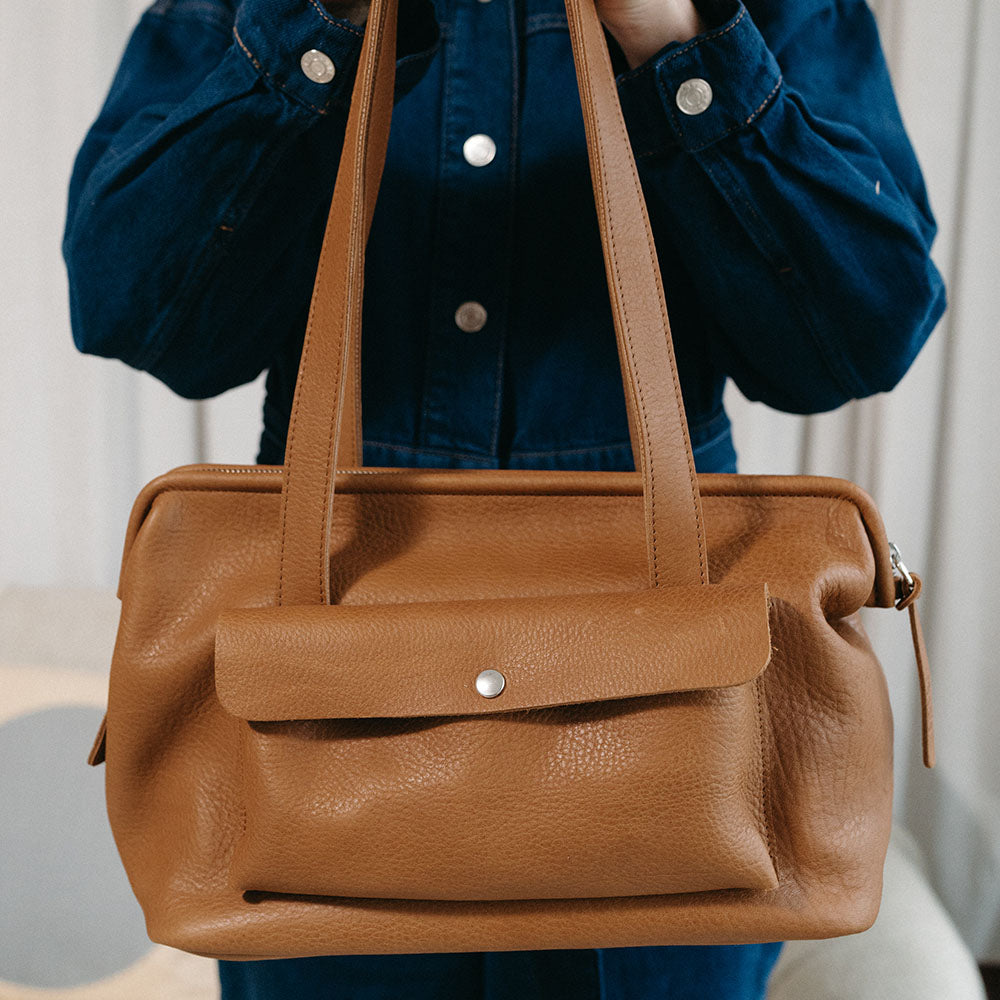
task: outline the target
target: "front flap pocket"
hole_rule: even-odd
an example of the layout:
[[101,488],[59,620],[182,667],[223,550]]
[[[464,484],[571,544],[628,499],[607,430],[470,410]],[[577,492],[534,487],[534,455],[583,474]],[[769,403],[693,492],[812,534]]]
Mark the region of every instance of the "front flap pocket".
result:
[[619,593],[369,606],[288,607],[233,611],[221,615],[216,642],[216,685],[223,706],[240,721],[245,826],[231,862],[231,878],[241,891],[355,898],[486,900],[626,896],[739,888],[772,888],[777,880],[769,851],[762,764],[764,708],[756,679],[770,660],[768,601],[765,587],[695,586]]
[[216,689],[222,705],[232,714],[250,721],[427,717],[486,714],[736,686],[753,680],[769,663],[770,647],[766,587],[693,586],[613,593],[399,604],[284,607],[227,611],[220,616],[216,642]]

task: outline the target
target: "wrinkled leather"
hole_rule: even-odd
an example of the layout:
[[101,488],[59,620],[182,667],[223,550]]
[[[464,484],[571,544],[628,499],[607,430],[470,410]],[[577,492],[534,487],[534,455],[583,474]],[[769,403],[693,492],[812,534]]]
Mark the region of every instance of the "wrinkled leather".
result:
[[[706,684],[696,691],[630,696],[629,670],[669,678],[673,668],[618,652],[602,680],[600,665],[588,664],[594,685],[583,704],[461,714],[421,714],[422,679],[462,665],[454,648],[447,663],[398,662],[397,688],[364,690],[363,659],[344,669],[354,699],[394,698],[401,717],[323,716],[303,721],[247,722],[279,690],[294,698],[326,697],[308,666],[287,650],[275,655],[275,675],[265,687],[252,640],[239,712],[226,711],[216,688],[216,643],[223,637],[222,671],[240,672],[239,642],[232,630],[245,615],[272,632],[283,617],[347,611],[404,622],[415,601],[437,607],[444,620],[421,625],[431,639],[453,628],[456,605],[482,601],[522,606],[496,650],[539,650],[538,625],[575,594],[597,607],[642,606],[648,587],[641,480],[637,474],[363,469],[338,474],[329,569],[337,608],[278,606],[277,585],[282,469],[193,466],[151,482],[136,501],[123,563],[121,624],[113,663],[107,733],[107,800],[115,837],[155,941],[225,957],[736,942],[846,933],[869,925],[877,910],[891,810],[891,721],[884,678],[856,616],[865,603],[892,605],[895,593],[884,533],[872,503],[856,486],[836,480],[715,475],[700,477],[714,593],[738,606],[768,585],[769,662],[762,659],[761,618],[736,618],[719,651],[745,645],[748,660],[730,677],[700,664]],[[725,630],[711,596],[682,612],[705,644]],[[574,701],[582,692],[555,652],[559,674],[542,680]],[[371,663],[404,638],[390,626],[363,654]],[[461,692],[440,693],[439,711],[461,710]],[[661,587],[665,620],[684,604]],[[306,675],[281,680],[291,662]],[[336,638],[358,649],[362,636]],[[471,648],[469,673],[482,668]],[[485,614],[467,628],[488,629]]]
[[[227,711],[253,722],[325,718],[394,718],[485,714],[747,684],[761,673],[771,657],[766,588],[693,586],[632,592],[474,600],[247,609],[224,612],[218,620],[215,647],[216,694]],[[478,671],[489,668],[502,672],[506,683],[497,697],[485,698],[474,686]],[[408,674],[405,664],[421,664],[419,678]]]
[[[259,610],[222,615],[216,641],[216,690],[224,709],[258,722],[244,732],[243,781],[248,804],[246,825],[230,871],[246,890],[382,898],[487,900],[638,895],[699,889],[774,888],[776,882],[762,809],[761,702],[755,679],[770,659],[767,606],[762,587],[720,587],[646,590],[593,595]],[[483,664],[502,668],[508,684],[498,698],[486,700],[474,689],[474,677]],[[289,771],[313,799],[307,811],[286,786]],[[708,782],[691,782],[692,772],[712,776]]]
[[[306,334],[284,468],[186,466],[149,483],[132,507],[120,577],[122,613],[112,666],[107,722],[90,759],[106,757],[108,810],[114,836],[154,941],[225,958],[752,942],[842,934],[868,927],[877,913],[892,801],[892,725],[885,680],[858,619],[861,606],[893,606],[896,596],[888,545],[877,511],[862,490],[838,479],[694,475],[655,252],[600,26],[590,0],[566,0],[638,473],[359,469],[358,360],[365,242],[378,189],[391,109],[396,0],[373,0]],[[503,671],[508,687],[490,702],[475,694],[474,677],[485,667]]]

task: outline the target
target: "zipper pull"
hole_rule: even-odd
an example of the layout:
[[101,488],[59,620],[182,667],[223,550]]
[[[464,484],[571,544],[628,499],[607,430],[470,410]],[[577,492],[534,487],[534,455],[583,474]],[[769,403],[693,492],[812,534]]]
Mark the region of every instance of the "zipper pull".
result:
[[896,545],[890,541],[889,548],[894,577],[896,581],[896,610],[909,610],[910,626],[917,667],[920,692],[923,764],[927,768],[933,768],[936,762],[931,681],[927,652],[917,605],[922,588],[922,581],[919,575],[908,570]]

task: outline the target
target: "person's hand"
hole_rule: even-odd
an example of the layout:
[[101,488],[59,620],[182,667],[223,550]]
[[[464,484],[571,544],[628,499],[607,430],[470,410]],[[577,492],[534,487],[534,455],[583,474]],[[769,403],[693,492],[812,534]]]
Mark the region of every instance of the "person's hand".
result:
[[[671,41],[685,41],[704,31],[705,26],[692,0],[595,0],[598,15],[621,47],[631,68],[639,65]],[[363,25],[367,18],[371,0],[322,0],[324,6],[332,15],[349,20],[358,25]]]
[[684,42],[705,30],[705,25],[692,0],[595,0],[597,11],[603,23],[619,44],[631,68],[640,65],[671,41]]
[[322,0],[323,7],[335,17],[349,20],[359,26],[364,24],[368,16],[370,5],[370,0]]

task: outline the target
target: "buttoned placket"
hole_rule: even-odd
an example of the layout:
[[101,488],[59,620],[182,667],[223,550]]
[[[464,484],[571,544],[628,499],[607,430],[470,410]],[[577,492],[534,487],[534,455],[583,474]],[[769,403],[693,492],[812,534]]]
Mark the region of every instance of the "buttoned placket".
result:
[[[518,38],[515,0],[451,0],[444,28],[444,77],[437,219],[434,243],[434,282],[430,302],[420,439],[423,447],[482,456],[482,465],[496,464],[499,442],[506,331],[508,321],[518,100]],[[497,44],[498,36],[507,36],[507,45]]]

